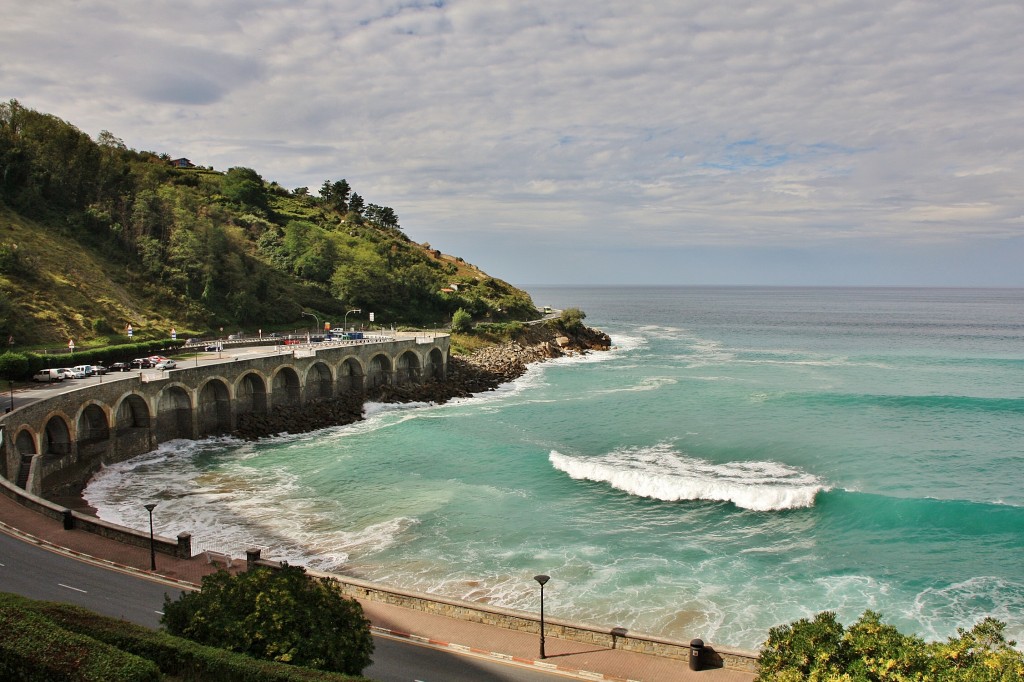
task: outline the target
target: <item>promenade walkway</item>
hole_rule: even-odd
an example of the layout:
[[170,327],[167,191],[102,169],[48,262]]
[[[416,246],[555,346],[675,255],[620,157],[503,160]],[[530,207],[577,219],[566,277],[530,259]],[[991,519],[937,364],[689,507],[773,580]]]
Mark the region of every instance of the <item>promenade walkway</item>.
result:
[[[690,671],[687,662],[610,649],[546,637],[546,660],[538,660],[538,638],[534,635],[454,619],[372,601],[360,601],[377,634],[405,639],[460,653],[507,661],[576,676],[581,679],[623,682],[752,682],[755,676],[744,672],[721,669]],[[149,575],[150,557],[148,549],[129,546],[80,530],[65,531],[61,523],[28,510],[5,496],[0,496],[0,530],[32,542],[100,564]],[[198,586],[204,576],[218,569],[200,556],[189,560],[176,559],[165,555],[157,555],[157,575],[186,589]],[[240,567],[244,566],[244,559],[235,562]]]

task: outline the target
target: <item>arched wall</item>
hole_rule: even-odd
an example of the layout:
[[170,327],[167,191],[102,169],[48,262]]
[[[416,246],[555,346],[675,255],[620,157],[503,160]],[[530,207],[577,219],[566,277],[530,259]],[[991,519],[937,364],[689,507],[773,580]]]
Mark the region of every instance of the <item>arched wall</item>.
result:
[[4,437],[0,447],[4,475],[36,495],[55,490],[54,486],[82,484],[100,463],[113,463],[153,450],[160,442],[234,432],[238,416],[249,413],[260,414],[279,406],[301,406],[304,402],[361,393],[373,386],[402,382],[435,380],[445,375],[449,356],[448,335],[310,347],[249,358],[225,358],[223,362],[159,372],[142,372],[108,377],[102,383],[70,389],[0,416]]

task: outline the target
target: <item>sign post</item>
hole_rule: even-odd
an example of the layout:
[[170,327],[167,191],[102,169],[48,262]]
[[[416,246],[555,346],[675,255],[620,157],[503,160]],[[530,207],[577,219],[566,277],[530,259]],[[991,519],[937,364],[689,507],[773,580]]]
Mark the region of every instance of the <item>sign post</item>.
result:
[[72,338],[71,340],[70,338],[68,346],[69,350],[70,353],[73,354],[75,349],[75,344]]
[[172,340],[176,340],[176,332],[175,328],[172,327],[170,331],[171,337]]
[[127,335],[129,339],[132,339],[133,335],[133,328],[131,324],[127,324]]

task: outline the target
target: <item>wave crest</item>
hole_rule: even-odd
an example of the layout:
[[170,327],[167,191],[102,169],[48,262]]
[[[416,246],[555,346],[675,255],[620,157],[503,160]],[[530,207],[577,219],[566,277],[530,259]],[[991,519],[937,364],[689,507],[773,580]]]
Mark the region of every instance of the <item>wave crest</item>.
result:
[[553,450],[548,454],[551,464],[574,479],[601,482],[632,495],[665,501],[700,500],[730,502],[741,508],[757,511],[771,511],[810,507],[814,505],[817,492],[830,489],[820,479],[806,472],[775,462],[735,462],[719,464],[683,455],[667,444],[663,443],[652,447],[619,449],[603,456],[593,458],[568,456]]

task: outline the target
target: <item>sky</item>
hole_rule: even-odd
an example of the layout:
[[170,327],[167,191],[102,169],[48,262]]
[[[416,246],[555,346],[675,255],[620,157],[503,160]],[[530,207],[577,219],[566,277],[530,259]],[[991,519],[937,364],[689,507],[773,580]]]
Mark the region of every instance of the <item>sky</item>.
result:
[[135,149],[155,151],[221,170],[243,165],[290,189],[344,178],[367,202],[393,207],[408,237],[454,254],[513,284],[714,285],[1024,286],[1024,5],[1018,0],[717,0],[609,1],[581,0],[191,0],[132,2],[121,0],[0,0],[0,98],[58,116],[94,137],[106,129]]

